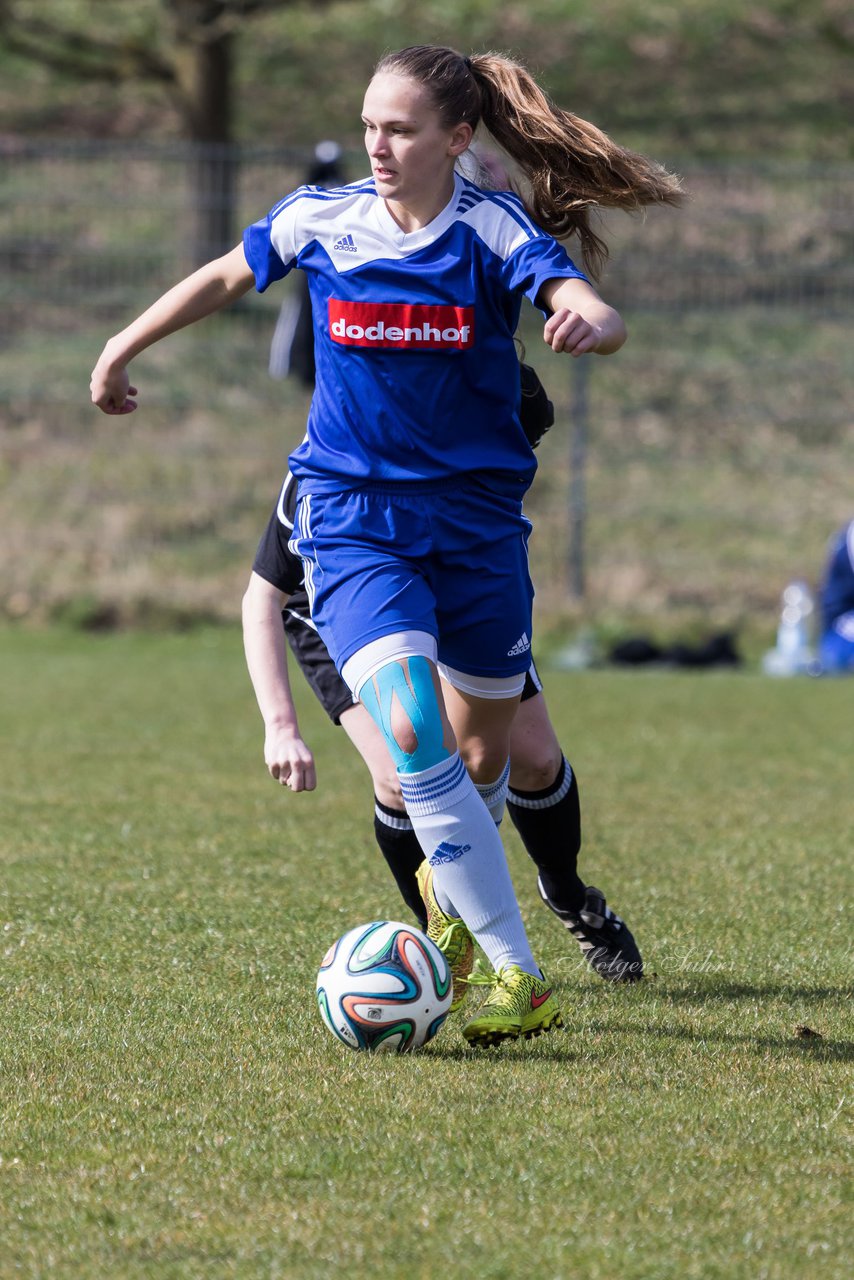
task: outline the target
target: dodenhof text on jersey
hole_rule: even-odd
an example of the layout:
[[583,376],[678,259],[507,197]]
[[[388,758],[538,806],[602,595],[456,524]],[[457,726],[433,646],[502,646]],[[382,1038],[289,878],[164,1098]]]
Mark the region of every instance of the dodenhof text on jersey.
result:
[[474,308],[456,305],[354,302],[329,298],[328,309],[330,335],[336,343],[353,346],[416,349],[421,350],[468,349],[474,344]]

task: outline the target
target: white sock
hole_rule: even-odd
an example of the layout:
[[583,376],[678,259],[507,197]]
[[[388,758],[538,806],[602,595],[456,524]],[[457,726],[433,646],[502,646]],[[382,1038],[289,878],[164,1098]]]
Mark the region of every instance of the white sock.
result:
[[477,791],[483,800],[493,819],[495,825],[499,826],[503,818],[507,799],[509,782],[510,762],[509,757],[504,769],[497,781],[487,784],[474,784]]
[[496,971],[511,963],[538,977],[541,973],[532,956],[510,877],[505,855],[495,823],[457,753],[423,772],[398,774],[403,799],[418,840],[434,871],[434,890],[453,908],[447,913],[462,917]]

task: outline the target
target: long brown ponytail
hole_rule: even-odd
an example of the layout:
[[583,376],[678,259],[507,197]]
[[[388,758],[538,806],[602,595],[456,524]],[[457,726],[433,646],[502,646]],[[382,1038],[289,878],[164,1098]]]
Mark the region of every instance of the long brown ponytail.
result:
[[591,211],[597,207],[622,209],[633,213],[652,204],[678,205],[684,199],[678,178],[650,159],[619,146],[595,125],[553,104],[524,66],[500,54],[488,53],[465,58],[452,49],[435,46],[415,46],[385,56],[376,67],[376,73],[394,73],[412,78],[426,86],[445,126],[467,122],[475,129],[480,121],[526,177],[530,190],[521,193],[535,223],[559,239],[577,236],[585,263],[594,277],[600,274],[608,255],[607,245],[591,226]]

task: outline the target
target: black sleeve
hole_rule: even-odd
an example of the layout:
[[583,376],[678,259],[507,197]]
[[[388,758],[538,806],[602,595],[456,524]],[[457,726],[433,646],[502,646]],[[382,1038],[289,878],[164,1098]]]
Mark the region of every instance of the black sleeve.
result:
[[531,448],[536,448],[544,435],[554,423],[555,416],[554,407],[534,369],[530,366],[520,362],[521,400],[520,405],[520,421]]
[[288,542],[293,530],[279,518],[279,508],[278,503],[272,513],[270,519],[258,545],[253,565],[253,571],[287,595],[292,595],[303,583],[303,568],[301,560],[289,549]]

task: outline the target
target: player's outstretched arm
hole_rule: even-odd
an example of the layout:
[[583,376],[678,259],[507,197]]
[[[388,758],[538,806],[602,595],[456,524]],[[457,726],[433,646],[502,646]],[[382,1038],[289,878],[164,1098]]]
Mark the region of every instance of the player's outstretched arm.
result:
[[575,278],[548,280],[540,292],[540,298],[551,313],[544,327],[544,340],[555,352],[565,352],[576,357],[591,353],[605,355],[614,353],[625,343],[627,335],[625,325],[619,313],[603,301],[588,282]]
[[127,414],[137,408],[136,389],[130,385],[127,367],[133,357],[165,336],[184,328],[232,303],[251,289],[255,282],[241,244],[225,255],[205,265],[173,287],[121,332],[108,340],[91,375],[90,389],[92,402],[107,415]]
[[243,599],[242,612],[244,648],[250,676],[265,726],[265,762],[272,777],[295,792],[316,789],[316,773],[313,755],[301,736],[289,681],[285,639],[281,613],[283,595],[278,589],[253,571]]

